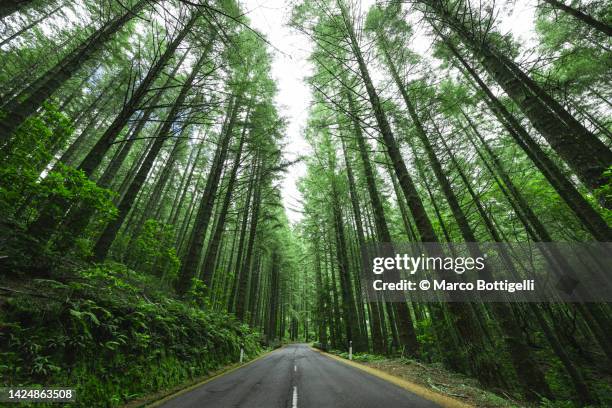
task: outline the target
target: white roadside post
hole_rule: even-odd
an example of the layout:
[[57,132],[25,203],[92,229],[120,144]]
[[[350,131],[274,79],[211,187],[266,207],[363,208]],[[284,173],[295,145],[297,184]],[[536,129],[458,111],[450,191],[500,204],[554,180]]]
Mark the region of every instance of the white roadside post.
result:
[[241,344],[240,351],[240,363],[243,363],[244,357],[244,349],[243,344]]
[[352,360],[352,341],[353,340],[349,341],[349,360]]

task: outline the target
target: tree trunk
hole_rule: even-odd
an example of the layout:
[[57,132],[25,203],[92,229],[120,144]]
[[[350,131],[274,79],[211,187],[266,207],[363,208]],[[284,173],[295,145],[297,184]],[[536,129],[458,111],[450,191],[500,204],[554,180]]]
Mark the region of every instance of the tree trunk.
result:
[[230,206],[238,171],[242,157],[242,153],[248,127],[249,111],[247,111],[245,122],[234,159],[234,163],[230,171],[223,203],[220,209],[215,229],[210,239],[202,267],[201,271],[202,279],[207,288],[211,287],[215,266],[223,232],[225,228],[226,217]]
[[180,295],[184,295],[191,288],[192,280],[197,274],[206,233],[211,216],[217,190],[223,167],[227,154],[229,144],[233,131],[240,105],[241,96],[236,96],[229,102],[227,125],[222,131],[215,155],[196,217],[194,226],[189,241],[189,246],[180,270],[176,290]]
[[[177,48],[196,22],[198,15],[192,17],[176,38],[172,41],[158,61],[151,67],[146,76],[132,94],[130,100],[125,103],[120,113],[82,161],[78,169],[83,171],[90,178],[103,159],[111,144],[120,133],[132,115],[139,107],[150,87],[173,56]],[[30,225],[29,230],[42,240],[47,240],[57,227],[61,217],[70,207],[71,203],[64,199],[52,198],[53,203],[45,208],[34,222]]]
[[[561,361],[569,375],[572,381],[580,399],[584,404],[589,405],[594,401],[582,376],[569,357],[546,321],[538,305],[530,302],[525,303],[529,311],[534,314],[539,325],[542,329],[547,340]],[[443,138],[441,139],[445,146],[447,152],[450,156],[454,166],[457,170],[472,199],[476,205],[478,211],[494,241],[500,243],[504,242],[491,221],[489,215],[484,208],[478,196],[472,188],[469,180],[446,145]],[[520,275],[515,270],[511,255],[507,251],[505,245],[499,246],[501,256],[506,266],[512,271],[515,278],[519,278]],[[521,330],[517,326],[516,331],[512,337],[516,337]],[[523,382],[529,381],[531,376],[528,372]],[[510,317],[511,313],[507,315]]]
[[360,338],[358,328],[357,313],[350,274],[348,258],[346,251],[346,241],[343,217],[338,199],[339,195],[338,189],[336,183],[335,162],[332,158],[333,153],[329,148],[328,162],[330,174],[331,194],[332,207],[334,223],[334,229],[336,241],[336,253],[337,263],[339,270],[340,285],[342,293],[342,303],[346,337],[348,342],[354,342],[355,349],[360,351],[367,350],[367,343]]
[[[383,138],[386,148],[411,211],[421,238],[423,242],[435,243],[439,242],[413,181],[407,169],[383,108],[373,84],[366,64],[361,52],[350,18],[342,0],[337,0],[347,31],[352,49],[375,116],[376,121]],[[490,359],[490,354],[483,351],[488,349],[482,340],[482,332],[475,319],[469,305],[452,302],[452,295],[447,307],[453,315],[455,327],[468,346],[467,353],[471,370],[485,385],[504,384],[496,363]],[[434,249],[430,256],[439,256],[444,255]],[[457,279],[451,275],[447,275],[447,279]]]
[[136,110],[139,109],[141,104],[152,85],[175,54],[176,50],[186,36],[191,30],[198,18],[198,15],[194,15],[188,22],[168,46],[163,54],[149,70],[146,76],[132,93],[130,98],[124,105],[122,109],[111,125],[107,129],[85,158],[79,167],[87,176],[91,176],[94,171],[96,170],[112,143],[120,133]]
[[266,334],[269,345],[277,339],[277,333],[278,307],[280,293],[279,288],[280,284],[279,280],[280,258],[277,252],[273,250],[271,264],[271,287],[269,311],[269,316]]
[[[527,345],[520,336],[520,328],[514,319],[511,309],[507,304],[495,302],[490,304],[493,313],[502,330],[507,350],[528,399],[537,401],[543,396],[551,398],[552,394],[540,369],[536,366],[535,361]],[[466,243],[471,256],[476,258],[483,256],[476,237],[445,173],[434,149],[429,140],[414,106],[404,86],[390,57],[387,52],[386,57],[389,68],[407,107],[418,137],[424,147],[431,166],[456,222]],[[482,279],[488,281],[494,281],[491,271],[487,268],[483,268],[479,273]],[[444,136],[438,135],[442,141]]]
[[[342,145],[347,173],[351,203],[354,215],[358,243],[360,251],[366,251],[366,244],[365,235],[362,223],[362,216],[359,201],[357,194],[357,190],[351,164],[351,159],[346,148],[344,140],[342,140]],[[382,336],[379,306],[378,301],[372,302],[368,299],[371,308],[370,319],[370,326],[373,346],[373,350],[375,354],[384,354],[386,349],[385,340]],[[368,292],[366,290],[366,297]]]
[[[85,64],[128,22],[140,13],[149,2],[142,0],[129,10],[105,24],[59,62],[8,102],[2,109],[6,115],[4,119],[0,120],[0,142],[5,142],[21,124],[39,108],[42,104],[46,100],[81,68]],[[27,3],[27,2],[12,0],[17,3]],[[0,7],[0,17],[3,12]]]
[[[479,39],[443,6],[436,1],[427,0],[423,2],[430,7],[443,23],[451,28],[466,46],[470,48],[489,74],[501,87],[515,103],[561,158],[566,162],[589,189],[594,190],[606,184],[606,179],[602,174],[612,163],[612,152],[598,138],[575,119],[517,66],[515,62],[502,55],[486,40]],[[431,23],[435,30],[435,24]]]
[[477,84],[486,95],[485,102],[515,141],[538,168],[561,197],[596,240],[604,242],[612,241],[612,232],[601,216],[584,198],[556,165],[537,144],[519,122],[496,97],[476,72],[449,42],[445,44]]
[[259,175],[256,179],[253,199],[249,233],[245,255],[240,267],[239,283],[238,287],[236,307],[236,317],[241,321],[246,322],[248,318],[246,314],[248,284],[251,276],[251,262],[260,215],[261,197],[263,178],[263,159],[259,159]]
[[600,21],[585,13],[577,9],[570,6],[566,5],[560,1],[554,0],[542,0],[546,3],[553,7],[553,8],[561,10],[569,14],[573,17],[584,23],[609,36],[612,36],[612,26],[604,22]]
[[237,251],[236,261],[234,267],[234,278],[232,284],[230,295],[229,306],[228,311],[235,312],[236,299],[240,280],[242,262],[245,243],[248,225],[249,213],[249,208],[250,208],[253,196],[254,186],[258,175],[259,169],[256,162],[253,162],[250,178],[242,211],[242,217],[240,225],[239,241]]
[[327,339],[327,330],[325,324],[325,300],[321,268],[321,261],[320,257],[321,251],[319,247],[319,239],[317,236],[318,231],[314,234],[314,242],[313,247],[315,259],[315,278],[317,298],[317,327],[318,333],[317,338],[324,349],[326,349],[328,340]]
[[[0,42],[0,48],[14,39],[20,36],[26,32],[54,14],[62,8],[63,4],[45,13],[39,18],[31,22],[11,35]],[[0,6],[0,18],[2,18],[2,6]]]
[[98,181],[98,185],[106,188],[109,187],[110,183],[116,176],[123,163],[127,157],[136,140],[148,122],[167,88],[174,79],[178,70],[182,65],[188,53],[189,52],[185,52],[172,71],[165,82],[155,94],[142,114],[136,125],[130,133],[126,141],[121,144],[119,154],[113,158]]
[[[377,187],[373,169],[369,158],[368,149],[357,118],[353,98],[350,92],[345,92],[345,98],[347,99],[352,120],[352,130],[356,138],[366,179],[367,188],[372,206],[375,226],[379,240],[383,243],[391,243],[392,239],[386,221],[384,211]],[[407,306],[405,302],[396,302],[389,306],[395,308],[395,323],[397,326],[400,342],[404,353],[414,356],[418,354],[418,344],[411,316]],[[394,320],[391,321],[393,325]]]
[[97,262],[104,260],[116,236],[131,208],[138,193],[144,184],[149,173],[165,141],[172,136],[172,126],[183,108],[184,103],[195,79],[208,55],[205,52],[199,59],[193,67],[190,75],[182,86],[181,90],[174,103],[166,119],[161,125],[157,133],[155,140],[138,172],[118,206],[118,214],[117,218],[110,222],[102,233],[93,249],[94,258]]

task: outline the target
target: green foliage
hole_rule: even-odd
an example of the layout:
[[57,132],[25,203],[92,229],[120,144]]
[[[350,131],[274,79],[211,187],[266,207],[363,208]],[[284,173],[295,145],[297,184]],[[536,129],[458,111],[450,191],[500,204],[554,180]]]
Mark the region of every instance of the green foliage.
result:
[[203,307],[204,306],[208,306],[208,303],[206,301],[206,286],[202,280],[193,277],[191,288],[187,293],[187,298],[189,299],[197,306]]
[[5,148],[10,153],[0,169],[0,212],[22,220],[33,216],[36,208],[46,208],[52,212],[63,212],[63,208],[56,203],[63,201],[79,201],[97,212],[98,220],[103,222],[114,216],[115,210],[111,200],[112,192],[99,187],[81,172],[71,167],[57,163],[52,171],[47,172],[44,168],[73,132],[71,121],[52,104],[47,103],[39,115],[29,118],[17,131],[15,136]]
[[417,339],[421,347],[420,356],[423,360],[428,361],[434,360],[433,356],[436,349],[436,339],[434,333],[435,333],[432,322],[429,318],[425,320],[421,320],[416,322],[416,327]]
[[[608,203],[612,203],[612,165],[603,174],[603,179],[608,181],[605,184],[595,191],[595,196],[599,201]],[[612,224],[612,211],[606,210],[604,213],[604,215],[609,224]]]
[[170,226],[161,223],[152,219],[148,219],[145,223],[141,232],[134,245],[134,254],[132,260],[137,265],[139,270],[150,274],[162,277],[162,282],[171,284],[175,281],[180,265],[180,261],[172,244],[174,231]]
[[55,151],[62,147],[72,134],[73,130],[71,120],[59,110],[57,106],[52,103],[48,102],[43,105],[43,109],[39,115],[28,118],[20,128],[15,133],[15,135],[4,149],[11,153],[6,158],[10,164],[22,167],[43,169],[45,164],[49,162]]
[[117,406],[129,399],[182,383],[238,359],[241,343],[245,346],[246,355],[252,357],[260,352],[257,334],[227,315],[201,309],[167,297],[160,293],[144,293],[142,288],[154,286],[151,278],[130,270],[119,264],[103,264],[82,270],[75,279],[65,283],[51,280],[36,280],[26,293],[44,293],[44,297],[21,295],[9,298],[0,315],[0,375],[8,385],[63,385],[77,387],[77,407],[100,407]]

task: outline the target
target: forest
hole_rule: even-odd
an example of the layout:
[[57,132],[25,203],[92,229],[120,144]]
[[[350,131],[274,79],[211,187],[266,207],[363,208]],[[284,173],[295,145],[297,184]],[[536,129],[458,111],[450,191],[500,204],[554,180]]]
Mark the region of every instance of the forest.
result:
[[[356,0],[299,0],[286,3],[289,27],[311,43],[311,71],[304,80],[313,94],[302,136],[311,148],[295,160],[286,156],[288,120],[277,100],[278,86],[271,72],[276,46],[250,24],[247,7],[236,0],[1,0],[0,4],[0,386],[75,386],[80,407],[113,407],[187,382],[241,359],[241,349],[249,359],[288,342],[312,342],[323,350],[376,356],[428,364],[476,379],[482,387],[516,402],[509,406],[578,407],[612,406],[612,311],[607,303],[416,302],[408,296],[400,303],[369,298],[361,286],[362,252],[372,243],[487,243],[612,242],[612,205],[612,3],[598,0],[389,0],[363,3]],[[524,1],[534,10],[533,37],[525,44],[508,31],[506,17]],[[306,169],[297,186],[301,195],[298,221],[290,220],[283,198],[283,179],[300,164]],[[502,253],[509,269],[522,267],[512,253]]]

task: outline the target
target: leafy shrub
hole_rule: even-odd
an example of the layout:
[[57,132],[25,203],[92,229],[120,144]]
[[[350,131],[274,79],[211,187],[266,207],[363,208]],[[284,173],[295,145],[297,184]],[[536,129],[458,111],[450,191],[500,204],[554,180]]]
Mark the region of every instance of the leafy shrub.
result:
[[119,264],[103,264],[81,271],[78,277],[65,283],[52,280],[37,280],[28,293],[37,293],[45,295],[17,295],[8,299],[0,314],[0,373],[5,383],[15,386],[56,386],[77,387],[77,407],[111,407],[120,405],[129,399],[182,383],[229,363],[238,361],[241,343],[248,357],[260,352],[259,335],[226,314],[201,309],[155,292],[145,292],[144,287],[153,287],[150,278],[130,270]]
[[153,219],[149,219],[145,223],[141,232],[134,245],[134,250],[133,261],[139,265],[139,270],[162,277],[162,282],[171,284],[177,278],[180,262],[173,244],[174,240],[172,228]]

